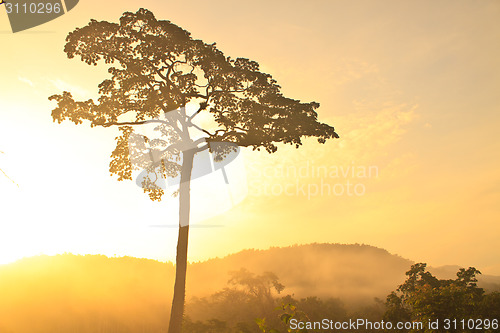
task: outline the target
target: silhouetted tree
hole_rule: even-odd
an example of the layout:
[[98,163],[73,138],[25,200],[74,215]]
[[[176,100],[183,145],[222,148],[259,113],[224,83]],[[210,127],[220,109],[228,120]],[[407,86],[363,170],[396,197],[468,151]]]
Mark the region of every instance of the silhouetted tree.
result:
[[233,271],[229,273],[231,277],[228,281],[228,286],[208,297],[198,298],[194,298],[187,304],[187,313],[190,317],[203,320],[216,319],[225,322],[234,330],[238,332],[248,330],[255,332],[257,327],[253,321],[257,318],[265,317],[270,314],[274,314],[276,306],[280,304],[277,296],[282,292],[285,287],[280,283],[278,278],[273,272],[265,272],[258,275],[243,268],[237,271]]
[[[170,333],[181,332],[185,293],[190,202],[190,183],[194,154],[209,149],[218,161],[229,153],[229,145],[216,145],[220,142],[258,149],[263,148],[270,153],[277,151],[277,142],[301,146],[303,137],[316,137],[320,143],[338,136],[331,126],[318,122],[316,110],[319,106],[317,102],[305,103],[283,96],[277,83],[270,75],[259,71],[259,63],[247,59],[226,57],[215,45],[191,38],[190,33],[169,21],[157,20],[151,12],[142,8],[135,13],[125,12],[118,23],[92,20],[86,27],[76,29],[67,36],[65,50],[69,59],[77,56],[89,65],[96,65],[101,60],[108,64],[111,77],[99,84],[99,100],[75,101],[69,92],[51,96],[58,104],[51,114],[55,122],[68,120],[80,125],[85,119],[93,126],[118,126],[122,134],[117,139],[117,145],[111,156],[110,172],[117,175],[119,180],[132,179],[132,170],[141,169],[148,171],[142,182],[143,189],[154,200],[160,200],[165,193],[157,180],[180,174],[179,201],[179,231],[176,262],[176,276],[169,329]],[[213,128],[201,128],[194,120],[201,113],[211,115],[215,125]],[[134,131],[134,127],[154,124],[158,137],[140,135]],[[197,104],[197,110],[188,115],[185,107],[188,103]]]

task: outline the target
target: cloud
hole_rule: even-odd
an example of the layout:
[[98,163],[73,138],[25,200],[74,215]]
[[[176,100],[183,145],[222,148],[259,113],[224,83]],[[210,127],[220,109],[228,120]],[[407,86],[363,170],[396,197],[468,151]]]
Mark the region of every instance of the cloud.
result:
[[356,126],[346,133],[346,141],[351,141],[353,145],[364,148],[362,150],[371,149],[382,149],[399,140],[406,131],[406,126],[410,124],[416,117],[416,110],[419,105],[410,105],[403,103],[391,103],[381,107],[374,115],[367,114],[360,117],[356,117]]
[[55,87],[61,91],[67,91],[71,92],[74,97],[82,99],[86,99],[90,98],[90,92],[78,86],[73,85],[66,82],[60,79],[53,80],[49,79],[49,82]]
[[18,79],[18,80],[31,86],[32,87],[34,87],[34,83],[30,80],[27,78],[19,76]]
[[335,86],[341,86],[346,84],[355,80],[363,79],[367,79],[367,77],[374,76],[377,80],[381,80],[379,73],[379,67],[374,63],[370,63],[364,60],[360,59],[354,59],[340,58],[335,61],[335,65],[330,68],[328,81]]
[[388,156],[391,160],[399,156],[390,156],[391,149],[394,145],[403,140],[406,133],[412,124],[418,117],[418,104],[413,104],[397,101],[391,101],[370,106],[363,103],[359,105],[359,109],[351,115],[336,116],[335,121],[336,127],[339,131],[340,139],[328,143],[328,149],[319,144],[312,145],[308,148],[314,150],[309,152],[309,156],[316,156],[318,159],[326,161],[332,159],[332,154],[334,154],[336,163],[350,163],[355,160],[358,163],[372,163],[376,161],[380,162]]

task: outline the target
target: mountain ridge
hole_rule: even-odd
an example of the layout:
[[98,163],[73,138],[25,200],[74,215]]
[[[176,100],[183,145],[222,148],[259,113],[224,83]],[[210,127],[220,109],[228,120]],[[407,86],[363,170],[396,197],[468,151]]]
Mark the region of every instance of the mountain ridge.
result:
[[[312,295],[320,297],[332,297],[355,300],[367,300],[376,297],[384,299],[386,295],[397,288],[406,278],[405,274],[415,262],[381,248],[364,244],[310,243],[264,249],[246,249],[220,258],[216,257],[204,261],[190,262],[188,268],[187,294],[199,297],[207,296],[225,287],[229,277],[228,273],[244,268],[256,274],[261,274],[267,271],[275,273],[286,287],[285,292],[301,297],[306,297]],[[63,267],[73,267],[77,264],[84,268],[80,274],[90,271],[92,261],[94,269],[105,275],[114,276],[113,268],[121,272],[123,276],[136,276],[135,269],[152,271],[140,279],[150,278],[159,283],[164,279],[163,283],[169,286],[173,283],[174,266],[171,261],[161,262],[153,259],[129,257],[108,257],[104,255],[77,255],[66,253],[53,256],[44,255],[24,258],[12,263],[0,266],[0,284],[2,271],[11,271],[14,267],[23,266],[25,271],[37,269],[43,271],[43,267],[60,267],[57,271],[68,279],[72,279],[71,274],[66,273]],[[449,265],[437,267],[429,267],[429,270],[439,278],[454,278],[460,266]],[[500,289],[500,277],[484,275],[479,277],[480,284],[489,289]],[[79,262],[79,259],[87,258],[86,263]]]

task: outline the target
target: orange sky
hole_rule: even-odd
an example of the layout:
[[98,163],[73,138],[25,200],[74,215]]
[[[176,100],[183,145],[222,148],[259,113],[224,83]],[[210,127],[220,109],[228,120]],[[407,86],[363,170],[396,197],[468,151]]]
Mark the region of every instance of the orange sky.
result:
[[[500,216],[499,140],[496,135],[499,122],[500,93],[500,3],[496,1],[318,1],[255,1],[241,5],[226,1],[142,1],[140,5],[153,11],[158,19],[169,19],[207,42],[215,42],[226,55],[254,59],[278,80],[287,96],[306,101],[320,101],[320,119],[335,126],[342,139],[322,145],[310,141],[298,150],[285,146],[272,155],[245,150],[228,170],[231,182],[227,187],[218,173],[194,183],[194,222],[190,242],[190,260],[221,256],[246,248],[260,248],[315,242],[363,243],[378,246],[413,260],[435,265],[454,264],[478,267],[483,273],[500,274],[499,246]],[[104,6],[102,1],[82,0],[74,10],[55,20],[22,33],[11,34],[6,12],[0,8],[1,73],[0,110],[0,166],[19,184],[18,188],[0,173],[0,264],[40,253],[102,253],[172,260],[175,250],[176,228],[155,228],[150,225],[176,224],[175,199],[153,204],[132,182],[117,182],[108,172],[109,155],[114,147],[115,130],[52,123],[50,113],[54,105],[46,97],[64,90],[72,91],[77,99],[94,98],[98,84],[107,76],[105,66],[90,67],[75,59],[69,61],[63,51],[65,34],[93,19],[116,21],[125,10],[136,11],[138,2],[126,1]],[[363,178],[360,174],[341,175],[350,168],[360,172],[370,167],[377,172]],[[347,183],[358,186],[358,194],[347,194]],[[328,175],[312,175],[313,170],[329,170]],[[229,193],[235,205],[230,209]]]

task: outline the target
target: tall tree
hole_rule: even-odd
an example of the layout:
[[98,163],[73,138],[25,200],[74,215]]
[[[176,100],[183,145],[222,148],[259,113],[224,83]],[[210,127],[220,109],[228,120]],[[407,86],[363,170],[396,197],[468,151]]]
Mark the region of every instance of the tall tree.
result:
[[[216,46],[191,37],[190,33],[167,20],[157,20],[151,12],[142,8],[135,13],[125,12],[118,23],[91,20],[89,24],[68,34],[64,50],[69,58],[78,57],[89,65],[95,65],[102,60],[108,65],[111,77],[99,84],[99,100],[75,101],[69,91],[48,98],[57,102],[57,106],[52,112],[53,121],[68,120],[78,124],[88,120],[91,126],[118,126],[122,134],[117,139],[117,145],[111,156],[110,171],[118,176],[118,180],[132,179],[132,170],[147,170],[141,184],[152,200],[160,200],[165,193],[158,180],[180,174],[179,199],[179,230],[176,260],[176,276],[169,328],[169,333],[180,333],[184,308],[190,204],[190,182],[195,153],[209,149],[218,161],[227,156],[233,145],[258,149],[263,148],[270,153],[276,152],[278,143],[287,143],[300,147],[303,137],[315,137],[321,144],[331,138],[339,138],[332,126],[318,122],[316,110],[320,105],[315,102],[305,103],[283,96],[277,83],[270,75],[260,71],[258,63],[245,58],[227,58]],[[204,129],[196,123],[196,117],[203,113],[211,116],[214,126]],[[135,127],[155,125],[155,135],[144,135],[136,132]],[[196,105],[198,110],[190,113],[185,110],[188,103]]]

